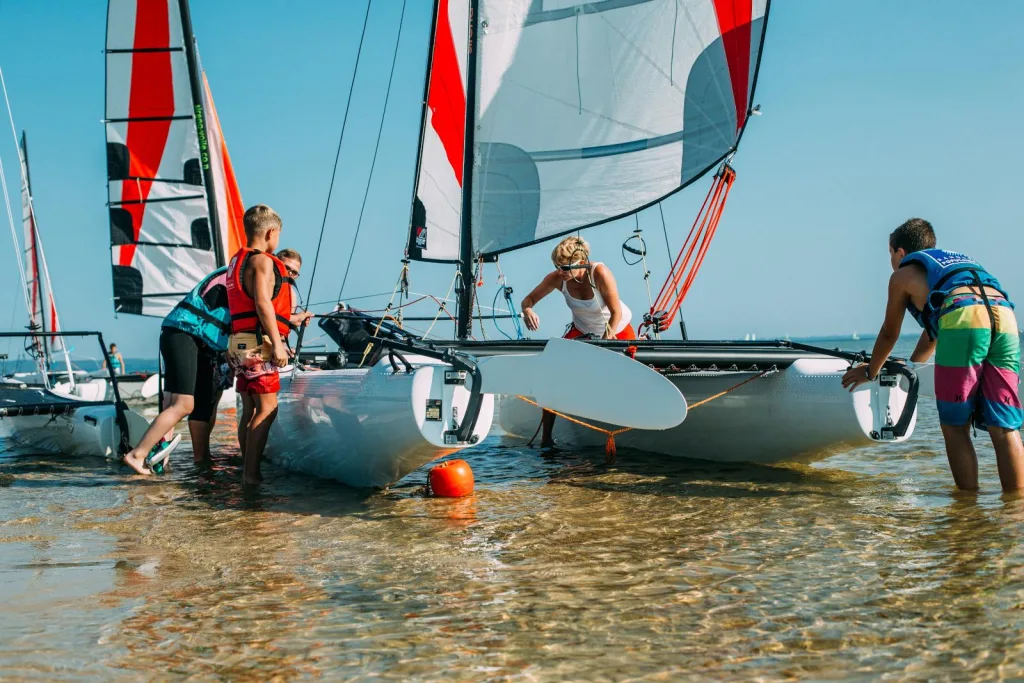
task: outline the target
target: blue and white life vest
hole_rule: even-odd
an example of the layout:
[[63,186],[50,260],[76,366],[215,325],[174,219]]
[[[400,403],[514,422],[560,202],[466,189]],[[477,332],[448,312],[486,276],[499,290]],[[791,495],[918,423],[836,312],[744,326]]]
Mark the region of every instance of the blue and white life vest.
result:
[[925,268],[929,294],[924,310],[918,310],[912,303],[908,303],[907,308],[910,313],[932,339],[936,339],[938,319],[942,305],[950,292],[958,288],[967,286],[990,287],[998,291],[1004,298],[1008,297],[998,280],[984,269],[981,265],[964,254],[937,249],[926,249],[910,253],[905,256],[900,263],[901,268],[913,262]]
[[162,327],[180,330],[197,338],[213,351],[221,352],[227,349],[230,332],[230,314],[228,309],[226,283],[227,267],[221,267],[199,282],[172,311],[164,319]]

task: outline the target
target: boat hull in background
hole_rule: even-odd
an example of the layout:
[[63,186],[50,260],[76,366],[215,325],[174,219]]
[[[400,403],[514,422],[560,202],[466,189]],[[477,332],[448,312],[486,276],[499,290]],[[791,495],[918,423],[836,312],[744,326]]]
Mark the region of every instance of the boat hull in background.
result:
[[[5,450],[15,449],[35,453],[43,452],[55,454],[118,457],[121,432],[117,420],[117,410],[113,403],[85,401],[69,395],[40,389],[24,388],[0,391],[0,410],[8,410],[12,414],[0,416],[0,440],[4,441]],[[143,436],[150,423],[131,410],[125,410],[129,431],[129,443],[133,445]]]

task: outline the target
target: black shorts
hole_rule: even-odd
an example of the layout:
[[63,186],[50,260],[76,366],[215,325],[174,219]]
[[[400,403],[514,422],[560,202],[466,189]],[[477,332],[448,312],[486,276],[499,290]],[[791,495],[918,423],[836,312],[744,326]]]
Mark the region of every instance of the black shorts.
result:
[[164,364],[163,392],[194,396],[194,407],[189,419],[208,423],[216,410],[221,394],[221,388],[215,376],[216,356],[206,345],[188,333],[172,328],[162,328],[159,345]]

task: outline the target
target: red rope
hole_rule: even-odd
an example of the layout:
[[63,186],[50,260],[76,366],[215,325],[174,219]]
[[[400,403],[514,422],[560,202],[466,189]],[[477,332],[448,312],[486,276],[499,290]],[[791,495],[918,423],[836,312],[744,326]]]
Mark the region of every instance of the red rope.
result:
[[641,326],[641,330],[654,325],[658,331],[669,327],[693,284],[706,256],[710,244],[716,232],[730,191],[735,178],[735,172],[730,166],[724,165],[717,175],[679,252],[670,269],[669,274],[649,312]]

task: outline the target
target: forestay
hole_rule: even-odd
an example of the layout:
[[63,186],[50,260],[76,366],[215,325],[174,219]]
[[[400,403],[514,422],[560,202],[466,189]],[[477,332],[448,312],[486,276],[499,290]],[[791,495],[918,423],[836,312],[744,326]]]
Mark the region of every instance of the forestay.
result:
[[[631,214],[695,181],[735,149],[749,115],[768,10],[768,0],[603,0],[585,3],[566,0],[474,0],[478,15],[475,25],[476,106],[473,119],[472,214],[473,254],[489,256]],[[449,84],[465,85],[464,70],[444,79],[442,69],[449,32],[458,32],[454,14],[470,11],[452,0],[438,16],[433,45],[426,123],[424,127],[411,246],[418,240],[427,247],[409,252],[413,258],[457,260],[462,167],[452,158],[463,144],[461,135],[443,148],[452,167],[446,169],[438,152],[439,122],[459,117],[467,97]],[[435,93],[443,82],[446,99]]]
[[[239,243],[241,200],[205,79],[200,77],[186,0],[109,0],[106,51],[106,128],[110,221],[115,311],[162,317],[204,276],[225,262],[226,252]],[[213,202],[206,194],[213,186]]]

